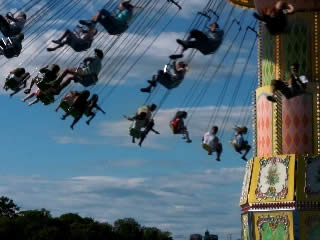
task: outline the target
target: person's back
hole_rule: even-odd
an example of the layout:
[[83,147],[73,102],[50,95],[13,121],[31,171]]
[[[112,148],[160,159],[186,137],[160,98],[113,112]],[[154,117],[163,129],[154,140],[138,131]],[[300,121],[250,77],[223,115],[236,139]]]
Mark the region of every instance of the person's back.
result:
[[15,21],[10,21],[10,35],[13,36],[19,34],[23,29],[26,22],[26,15],[24,13],[20,13],[16,16],[18,17],[14,17]]
[[101,59],[99,57],[95,56],[96,57],[92,57],[90,61],[87,64],[85,68],[85,73],[88,74],[95,74],[97,77],[98,75],[101,70],[102,66]]
[[222,29],[218,28],[217,27],[214,31],[214,32],[209,31],[207,35],[208,37],[208,41],[205,42],[199,41],[197,49],[203,54],[206,55],[214,53],[220,46],[223,40],[224,35],[224,31]]
[[129,23],[132,18],[133,14],[133,9],[129,8],[127,9],[122,10],[117,14],[116,18],[117,22],[124,27],[127,27]]
[[208,132],[204,134],[203,139],[203,144],[205,144],[209,146],[213,149],[216,149],[219,143],[219,138],[214,134],[210,132]]

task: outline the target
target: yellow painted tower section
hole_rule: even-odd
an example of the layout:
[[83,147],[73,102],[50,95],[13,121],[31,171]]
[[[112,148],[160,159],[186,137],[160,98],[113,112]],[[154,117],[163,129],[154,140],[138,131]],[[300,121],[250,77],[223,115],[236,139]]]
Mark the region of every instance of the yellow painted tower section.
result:
[[[307,239],[316,240],[320,239],[320,69],[319,56],[320,27],[319,23],[320,11],[320,0],[286,0],[294,6],[297,12],[289,16],[289,28],[286,33],[276,36],[271,36],[262,23],[259,27],[259,35],[257,67],[258,69],[256,97],[253,102],[254,114],[254,143],[255,149],[254,158],[248,161],[244,178],[240,202],[242,213],[241,219],[242,227],[242,239],[262,240],[266,239],[279,240],[302,240]],[[300,75],[306,75],[310,82],[305,94],[289,99],[285,98],[278,92],[277,103],[272,103],[265,98],[271,93],[271,80],[279,80],[287,81],[290,76],[290,66],[290,65],[297,62],[300,66]],[[257,11],[274,6],[277,0],[226,0],[232,4],[244,8],[256,8]]]

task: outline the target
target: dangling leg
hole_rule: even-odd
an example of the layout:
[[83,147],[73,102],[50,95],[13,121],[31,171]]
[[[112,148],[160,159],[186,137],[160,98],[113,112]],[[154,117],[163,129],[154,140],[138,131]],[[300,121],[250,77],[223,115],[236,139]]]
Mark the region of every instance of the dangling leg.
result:
[[145,88],[141,88],[140,91],[143,92],[151,93],[152,87],[156,87],[158,76],[159,75],[153,75],[152,80],[148,80],[147,82],[149,83],[149,86]]
[[249,146],[247,142],[245,147],[245,151],[244,155],[242,157],[243,160],[247,161],[247,158],[246,157],[250,150],[251,150],[251,146],[250,145]]
[[71,127],[72,131],[73,130],[75,125],[81,118],[81,115],[80,117],[74,118],[73,122],[70,127]]
[[65,120],[70,114],[71,113],[65,113],[61,118],[61,120]]
[[21,100],[24,102],[28,100],[29,99],[30,99],[36,95],[33,91],[33,93],[31,93]]
[[90,112],[88,116],[91,117],[86,121],[87,125],[90,125],[90,123],[96,115],[94,112]]
[[40,99],[38,97],[36,98],[32,101],[27,104],[30,106],[39,102]]
[[187,129],[185,127],[183,130],[183,134],[185,138],[187,143],[191,143],[192,141],[189,136],[189,133]]
[[63,39],[67,37],[68,35],[72,33],[68,28],[60,38],[56,40],[52,40],[53,43],[57,44],[61,44]]
[[222,152],[222,145],[223,144],[219,143],[216,150],[217,158],[216,159],[217,161],[221,161],[220,157]]

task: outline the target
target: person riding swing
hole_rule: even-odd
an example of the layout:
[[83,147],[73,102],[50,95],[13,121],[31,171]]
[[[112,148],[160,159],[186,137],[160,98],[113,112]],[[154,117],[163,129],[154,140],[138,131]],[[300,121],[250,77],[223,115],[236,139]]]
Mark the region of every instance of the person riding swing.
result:
[[21,33],[23,29],[26,22],[27,17],[25,13],[23,12],[18,12],[16,16],[15,17],[12,13],[8,12],[5,17],[1,15],[0,16],[0,30],[5,37],[13,37]]
[[287,15],[290,14],[294,13],[295,9],[293,5],[284,1],[277,1],[273,8],[266,8],[259,11],[259,13],[254,13],[253,16],[257,19],[264,23],[266,27],[271,35],[277,35],[285,32],[288,26],[288,19]]
[[26,72],[25,68],[16,68],[10,72],[5,81],[4,88],[5,91],[8,91],[9,89],[13,91],[10,95],[10,97],[11,97],[26,87],[27,83],[27,81],[30,77],[30,73],[28,72]]
[[[82,66],[75,68],[69,68],[65,69],[63,73],[58,77],[57,81],[61,83],[58,90],[57,89],[58,94],[60,92],[71,83],[72,80],[77,83],[79,83],[85,87],[91,86],[96,84],[98,80],[98,75],[100,72],[102,67],[102,63],[101,63],[104,56],[103,51],[99,49],[94,49],[95,55],[96,56],[92,57],[88,57],[83,60]],[[64,81],[63,82],[64,79],[67,75],[71,75]]]
[[133,13],[134,9],[141,8],[136,6],[135,6],[130,3],[132,1],[124,1],[119,4],[119,10],[114,16],[108,11],[104,9],[101,9],[96,15],[91,18],[91,20],[80,20],[79,22],[80,24],[88,26],[88,27],[93,26],[99,23],[103,26],[110,35],[118,35],[124,33],[128,28],[133,17]]
[[0,38],[0,55],[4,55],[5,57],[9,59],[14,57],[18,57],[20,55],[22,48],[22,42],[24,38],[24,34],[22,33],[20,33],[13,37],[9,37],[6,39],[2,38],[1,40]]
[[209,132],[205,133],[202,139],[202,148],[208,152],[208,155],[212,155],[213,152],[216,152],[216,159],[217,161],[221,161],[220,158],[222,151],[222,145],[219,140],[219,139],[216,135],[218,131],[218,127],[217,126],[213,126],[211,130]]
[[269,101],[276,102],[277,98],[276,91],[280,91],[282,94],[286,99],[290,99],[303,94],[306,92],[307,85],[308,83],[308,79],[303,75],[299,76],[299,64],[295,63],[290,66],[290,70],[291,74],[287,84],[281,80],[272,80],[271,84],[272,88],[272,95],[266,97]]
[[199,51],[204,55],[207,55],[215,53],[220,46],[223,40],[224,32],[221,28],[220,30],[218,23],[215,22],[211,24],[210,25],[207,33],[205,33],[196,29],[193,29],[189,34],[187,38],[188,39],[184,41],[180,39],[175,40],[182,46],[182,50],[180,54],[173,55],[169,56],[169,58],[174,59],[182,58],[183,57],[183,53],[190,48],[195,49]]
[[157,106],[154,104],[150,104],[152,105],[144,106],[140,107],[137,111],[134,117],[129,117],[125,115],[124,116],[127,120],[132,121],[132,124],[129,129],[129,134],[132,138],[132,143],[135,143],[135,139],[140,139],[142,136],[142,141],[139,142],[140,147],[142,143],[147,134],[151,131],[156,132],[154,133],[159,134],[158,132],[153,129],[153,124],[149,122],[154,121],[150,118],[152,117],[152,112],[156,110]]
[[237,152],[242,155],[242,151],[245,151],[241,158],[246,161],[247,161],[246,155],[248,154],[251,149],[251,147],[248,143],[248,141],[244,140],[243,134],[247,134],[248,130],[247,127],[240,127],[236,126],[234,129],[236,133],[234,138],[231,142],[232,145],[236,151]]
[[[189,68],[188,64],[182,61],[177,62],[173,60],[172,64],[166,65],[165,64],[164,70],[159,70],[157,74],[158,75],[153,75],[152,80],[148,80],[149,86],[145,88],[141,88],[140,91],[150,93],[152,89],[152,88],[156,87],[158,82],[166,88],[168,89],[172,89],[178,87],[184,79],[186,73],[189,69]],[[173,70],[173,72],[171,72],[171,67]]]
[[170,127],[172,130],[174,135],[175,134],[182,134],[184,140],[185,138],[187,143],[191,143],[192,142],[189,136],[189,133],[184,123],[184,119],[188,118],[187,117],[187,112],[185,111],[177,111],[174,118],[170,122]]
[[64,120],[69,116],[71,115],[74,119],[70,127],[73,131],[75,125],[82,117],[86,110],[88,106],[88,99],[91,93],[87,90],[85,90],[81,92],[75,91],[71,91],[67,94],[64,97],[61,101],[59,105],[57,106],[56,111],[57,112],[59,108],[62,108],[65,112],[65,114],[60,119]]
[[[59,83],[57,80],[60,69],[59,65],[55,64],[51,64],[43,67],[39,70],[39,72],[37,76],[31,80],[29,87],[24,91],[25,94],[29,94],[23,99],[24,102],[29,99],[33,97],[37,97],[34,100],[28,103],[29,105],[30,106],[40,101],[45,105],[48,105],[54,102],[54,96],[59,94],[57,90],[59,85]],[[33,92],[30,92],[35,84],[38,88]]]
[[76,31],[72,32],[68,28],[61,37],[57,40],[52,40],[53,43],[57,44],[57,46],[52,48],[47,48],[47,51],[53,51],[66,45],[70,46],[74,51],[79,52],[87,50],[91,47],[94,38],[98,32],[96,28],[93,26],[86,29],[85,29],[81,27],[77,26]]
[[90,123],[96,115],[96,112],[92,110],[95,109],[103,113],[103,114],[107,114],[105,112],[97,103],[99,99],[98,95],[97,94],[93,94],[91,98],[89,99],[87,107],[84,113],[85,115],[86,116],[90,118],[86,121],[87,126],[88,125],[90,125]]

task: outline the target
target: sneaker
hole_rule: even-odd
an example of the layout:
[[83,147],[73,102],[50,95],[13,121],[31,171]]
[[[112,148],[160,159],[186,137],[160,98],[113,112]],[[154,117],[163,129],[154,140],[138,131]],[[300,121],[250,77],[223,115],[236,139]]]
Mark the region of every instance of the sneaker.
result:
[[55,48],[47,48],[47,50],[48,52],[55,51]]
[[180,39],[178,39],[176,40],[178,44],[182,46],[184,50],[188,48],[187,43],[184,41]]
[[25,95],[26,94],[29,94],[31,91],[31,89],[28,89],[24,90]]
[[151,87],[146,87],[148,88],[141,88],[140,91],[142,92],[151,93]]
[[216,158],[216,161],[221,161],[221,159],[220,158]]
[[173,60],[181,58],[183,58],[183,54],[176,54],[174,55],[170,55],[169,58]]
[[276,98],[274,96],[270,95],[271,96],[267,96],[267,100],[271,101],[272,102],[276,102]]
[[243,155],[241,159],[244,159],[242,160],[247,161],[247,158],[244,156]]
[[57,40],[52,40],[53,43],[60,45],[61,43],[61,41]]
[[192,139],[191,141],[190,139],[185,142],[187,143],[192,143]]
[[90,125],[90,122],[88,121],[85,122],[87,123],[85,124]]

